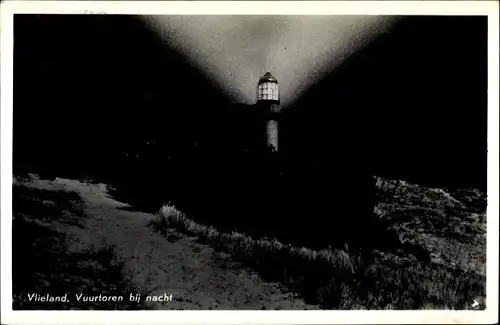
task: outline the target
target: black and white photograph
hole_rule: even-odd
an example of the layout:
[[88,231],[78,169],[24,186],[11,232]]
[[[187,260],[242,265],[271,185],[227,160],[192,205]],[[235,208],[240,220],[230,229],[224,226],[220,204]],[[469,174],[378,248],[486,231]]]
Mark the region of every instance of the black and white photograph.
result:
[[[490,196],[491,176],[498,188],[498,175],[488,175],[489,146],[495,140],[489,140],[489,109],[498,111],[498,90],[489,86],[488,14],[244,14],[225,14],[113,13],[90,11],[77,13],[14,13],[12,19],[11,132],[11,170],[1,178],[11,189],[12,215],[2,215],[2,237],[9,218],[11,265],[11,288],[11,311],[196,311],[317,311],[428,310],[481,312],[498,310],[498,297],[487,296],[487,228],[498,238],[498,220],[491,229],[491,217],[498,219],[498,197]],[[496,107],[489,107],[489,92],[496,92]],[[494,200],[496,215],[490,216],[490,200]]]

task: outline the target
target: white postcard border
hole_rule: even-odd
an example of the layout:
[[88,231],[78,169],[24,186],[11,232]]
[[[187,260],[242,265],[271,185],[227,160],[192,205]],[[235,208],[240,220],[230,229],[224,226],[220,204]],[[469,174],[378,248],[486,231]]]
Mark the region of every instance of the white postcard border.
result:
[[[498,262],[499,184],[498,180],[499,116],[499,35],[498,2],[494,1],[218,1],[171,1],[167,2],[145,1],[6,1],[1,4],[1,87],[1,144],[0,148],[1,158],[1,273],[1,322],[7,324],[144,324],[349,324],[433,324],[442,323],[465,324],[492,324],[498,322]],[[488,188],[487,233],[487,309],[483,311],[196,311],[19,311],[12,311],[11,249],[12,225],[12,174],[13,30],[13,13],[102,14],[127,14],[144,15],[148,14],[193,15],[221,14],[274,15],[350,15],[488,15]]]

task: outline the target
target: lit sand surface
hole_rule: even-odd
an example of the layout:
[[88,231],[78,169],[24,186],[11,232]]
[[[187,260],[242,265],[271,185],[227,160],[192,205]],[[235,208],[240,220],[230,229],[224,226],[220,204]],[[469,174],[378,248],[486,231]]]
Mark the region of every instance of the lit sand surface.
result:
[[88,184],[73,180],[56,178],[54,181],[35,179],[29,185],[40,189],[55,190],[60,189],[77,191],[84,202],[84,212],[86,216],[82,222],[83,228],[64,226],[70,243],[70,250],[78,251],[91,244],[97,249],[105,245],[113,245],[118,258],[125,261],[126,274],[132,274],[132,284],[143,293],[142,300],[148,295],[157,296],[172,295],[172,301],[147,302],[154,309],[254,309],[320,309],[315,306],[308,305],[277,283],[268,283],[256,273],[240,263],[232,261],[230,255],[214,251],[211,247],[196,243],[196,237],[189,237],[174,231],[170,237],[175,237],[175,242],[149,228],[148,223],[155,215],[133,211],[123,210],[130,205],[110,199],[105,184]]

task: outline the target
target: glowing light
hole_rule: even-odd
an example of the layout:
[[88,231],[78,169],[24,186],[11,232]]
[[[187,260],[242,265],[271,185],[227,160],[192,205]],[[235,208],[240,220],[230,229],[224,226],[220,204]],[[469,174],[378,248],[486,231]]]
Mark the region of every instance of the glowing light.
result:
[[[379,34],[385,31],[397,18],[377,16],[219,16],[212,15],[202,16],[196,15],[184,16],[145,16],[144,18],[151,28],[160,34],[166,44],[176,48],[208,75],[210,79],[219,84],[235,102],[253,104],[259,95],[256,91],[256,81],[268,70],[280,81],[280,93],[281,107],[285,107],[294,101],[298,95],[327,74],[352,53]],[[274,88],[270,87],[268,96],[277,96],[271,93]]]

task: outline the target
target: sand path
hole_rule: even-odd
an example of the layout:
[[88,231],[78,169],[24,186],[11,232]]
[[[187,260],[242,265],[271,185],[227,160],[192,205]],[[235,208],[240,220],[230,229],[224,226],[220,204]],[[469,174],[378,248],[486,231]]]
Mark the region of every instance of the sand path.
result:
[[148,227],[148,222],[157,216],[135,211],[127,210],[130,206],[112,199],[109,195],[105,184],[90,184],[68,179],[57,178],[52,181],[35,178],[30,185],[34,187],[50,190],[60,189],[77,191],[84,202],[84,212],[86,216],[82,221],[83,229],[68,227],[66,231],[72,244],[72,250],[81,248],[91,244],[98,248],[104,245],[113,245],[118,258],[126,262],[125,267],[127,273],[131,274],[133,285],[152,296],[172,295],[172,302],[150,302],[150,306],[155,309],[253,309],[319,309],[314,306],[308,305],[276,283],[268,283],[256,273],[240,263],[232,261],[230,255],[216,252],[209,246],[198,244],[195,237],[189,237],[172,230],[169,239]]

